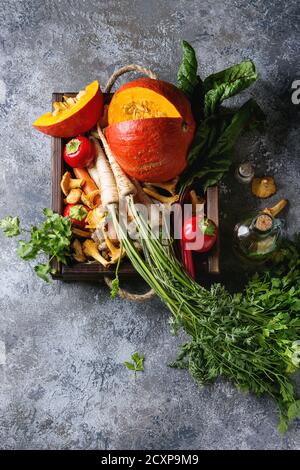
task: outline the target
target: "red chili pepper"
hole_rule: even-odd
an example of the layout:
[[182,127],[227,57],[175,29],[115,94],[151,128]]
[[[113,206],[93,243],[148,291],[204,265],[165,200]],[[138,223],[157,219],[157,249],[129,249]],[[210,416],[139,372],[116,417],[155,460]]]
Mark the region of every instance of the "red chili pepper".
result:
[[[194,279],[195,279],[196,275],[194,263],[192,253],[190,250],[187,250],[184,242],[181,237],[178,241],[180,250],[181,260],[185,268],[187,273]],[[181,207],[183,207],[184,203],[187,203],[189,199],[189,189],[187,189],[184,194],[181,200]],[[178,221],[180,220],[180,225],[177,221],[177,225],[179,230],[179,235],[182,236],[182,231],[181,218],[182,217],[177,214],[178,218]],[[176,211],[175,213],[175,218],[176,216]]]
[[209,251],[214,245],[217,239],[218,233],[218,229],[213,221],[202,216],[196,216],[193,216],[185,221],[183,227],[182,234],[183,242],[191,244],[190,249],[197,252],[204,253]]
[[83,168],[87,167],[91,165],[95,157],[95,151],[91,141],[87,137],[83,136],[79,136],[74,138],[67,143],[64,149],[64,159],[67,164],[73,168]]
[[182,261],[187,272],[194,280],[196,276],[194,263],[193,258],[192,251],[187,249],[186,246],[185,242],[182,240],[180,240],[181,255]]
[[90,210],[87,206],[80,204],[67,204],[64,209],[63,216],[66,217],[70,217],[71,219],[71,223],[79,227],[84,228],[85,226],[86,217],[88,213]]

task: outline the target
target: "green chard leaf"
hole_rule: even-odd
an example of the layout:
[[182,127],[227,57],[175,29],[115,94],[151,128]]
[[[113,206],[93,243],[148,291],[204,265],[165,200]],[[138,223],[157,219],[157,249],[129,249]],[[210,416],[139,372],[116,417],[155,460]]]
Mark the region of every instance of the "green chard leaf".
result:
[[178,88],[182,90],[190,99],[194,92],[195,88],[199,82],[199,77],[197,77],[197,61],[194,49],[187,41],[182,41],[183,54],[182,61],[179,68],[177,76],[177,84]]
[[50,265],[48,264],[39,264],[35,266],[34,269],[37,275],[43,280],[48,283],[50,282],[49,276],[48,275],[50,272]]
[[259,77],[256,71],[255,65],[252,61],[248,60],[235,65],[215,74],[213,74],[206,78],[203,83],[205,96],[204,101],[204,115],[207,117],[215,113],[217,107],[225,100],[233,96],[247,88]]
[[19,218],[17,217],[8,216],[0,220],[0,227],[2,230],[5,236],[10,237],[8,238],[20,235],[21,231]]
[[255,101],[250,99],[237,111],[233,114],[229,114],[222,116],[213,116],[207,119],[200,124],[197,130],[189,153],[187,158],[189,163],[188,167],[181,177],[180,182],[180,192],[182,194],[186,187],[190,185],[196,177],[200,180],[205,192],[208,187],[218,183],[231,166],[234,147],[238,138],[244,129],[260,128],[265,116]]

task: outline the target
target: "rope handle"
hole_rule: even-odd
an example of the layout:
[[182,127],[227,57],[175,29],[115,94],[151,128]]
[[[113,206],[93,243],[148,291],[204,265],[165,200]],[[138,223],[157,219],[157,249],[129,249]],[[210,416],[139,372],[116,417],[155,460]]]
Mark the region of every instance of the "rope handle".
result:
[[122,75],[126,73],[131,71],[135,71],[147,76],[152,79],[158,79],[157,75],[151,71],[151,70],[136,64],[129,64],[131,65],[124,66],[118,69],[112,74],[107,83],[105,89],[105,93],[110,93],[112,87],[118,78]]
[[[120,297],[127,300],[139,302],[143,302],[152,298],[156,295],[154,290],[152,289],[151,289],[147,292],[143,294],[137,294],[131,293],[123,289],[119,288],[118,293],[119,297]],[[112,281],[109,277],[105,276],[104,280],[107,286],[111,289],[112,285]]]

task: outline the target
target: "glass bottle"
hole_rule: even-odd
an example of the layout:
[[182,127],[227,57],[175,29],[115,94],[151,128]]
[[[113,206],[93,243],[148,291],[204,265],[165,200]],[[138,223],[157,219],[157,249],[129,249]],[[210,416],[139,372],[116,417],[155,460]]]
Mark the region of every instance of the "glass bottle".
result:
[[264,261],[271,257],[274,252],[278,249],[282,236],[282,222],[278,219],[273,218],[271,215],[263,212],[258,212],[260,213],[250,216],[235,226],[234,231],[234,246],[235,250],[241,257],[251,261],[259,263]]

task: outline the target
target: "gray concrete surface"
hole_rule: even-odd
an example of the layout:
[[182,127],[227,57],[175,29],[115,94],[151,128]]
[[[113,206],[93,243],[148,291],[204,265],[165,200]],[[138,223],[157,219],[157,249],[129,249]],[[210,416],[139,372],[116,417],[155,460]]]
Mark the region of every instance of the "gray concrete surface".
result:
[[[220,380],[208,388],[199,389],[186,373],[169,369],[166,364],[175,357],[180,341],[171,337],[168,325],[168,312],[157,299],[142,306],[119,300],[111,301],[107,288],[91,285],[54,283],[47,287],[36,277],[29,265],[16,259],[13,242],[1,237],[0,332],[0,447],[7,449],[81,448],[94,449],[300,449],[300,422],[296,422],[283,439],[276,430],[277,416],[274,404],[269,400],[239,393],[227,382]],[[290,197],[291,205],[288,216],[289,233],[299,229],[300,200],[299,195],[299,109],[291,104],[289,94],[290,83],[299,73],[299,13],[297,0],[223,1],[151,1],[101,1],[97,0],[11,1],[3,0],[0,11],[0,114],[1,120],[0,153],[0,216],[18,213],[24,223],[39,223],[42,208],[50,205],[50,140],[30,127],[34,119],[48,108],[53,90],[76,90],[97,77],[104,84],[112,71],[123,64],[134,62],[149,66],[164,79],[174,81],[180,57],[180,40],[185,37],[197,49],[202,76],[248,57],[254,58],[262,78],[248,93],[257,97],[267,114],[270,127],[266,137],[260,138],[251,136],[241,141],[236,158],[254,160],[260,172],[268,171],[276,175],[279,185],[279,195]],[[255,204],[248,190],[239,186],[230,175],[222,185],[222,201],[224,244],[228,246],[231,227],[246,207]],[[145,372],[135,378],[122,364],[135,349],[146,355]],[[225,248],[224,273],[232,273],[232,283],[240,274]]]

